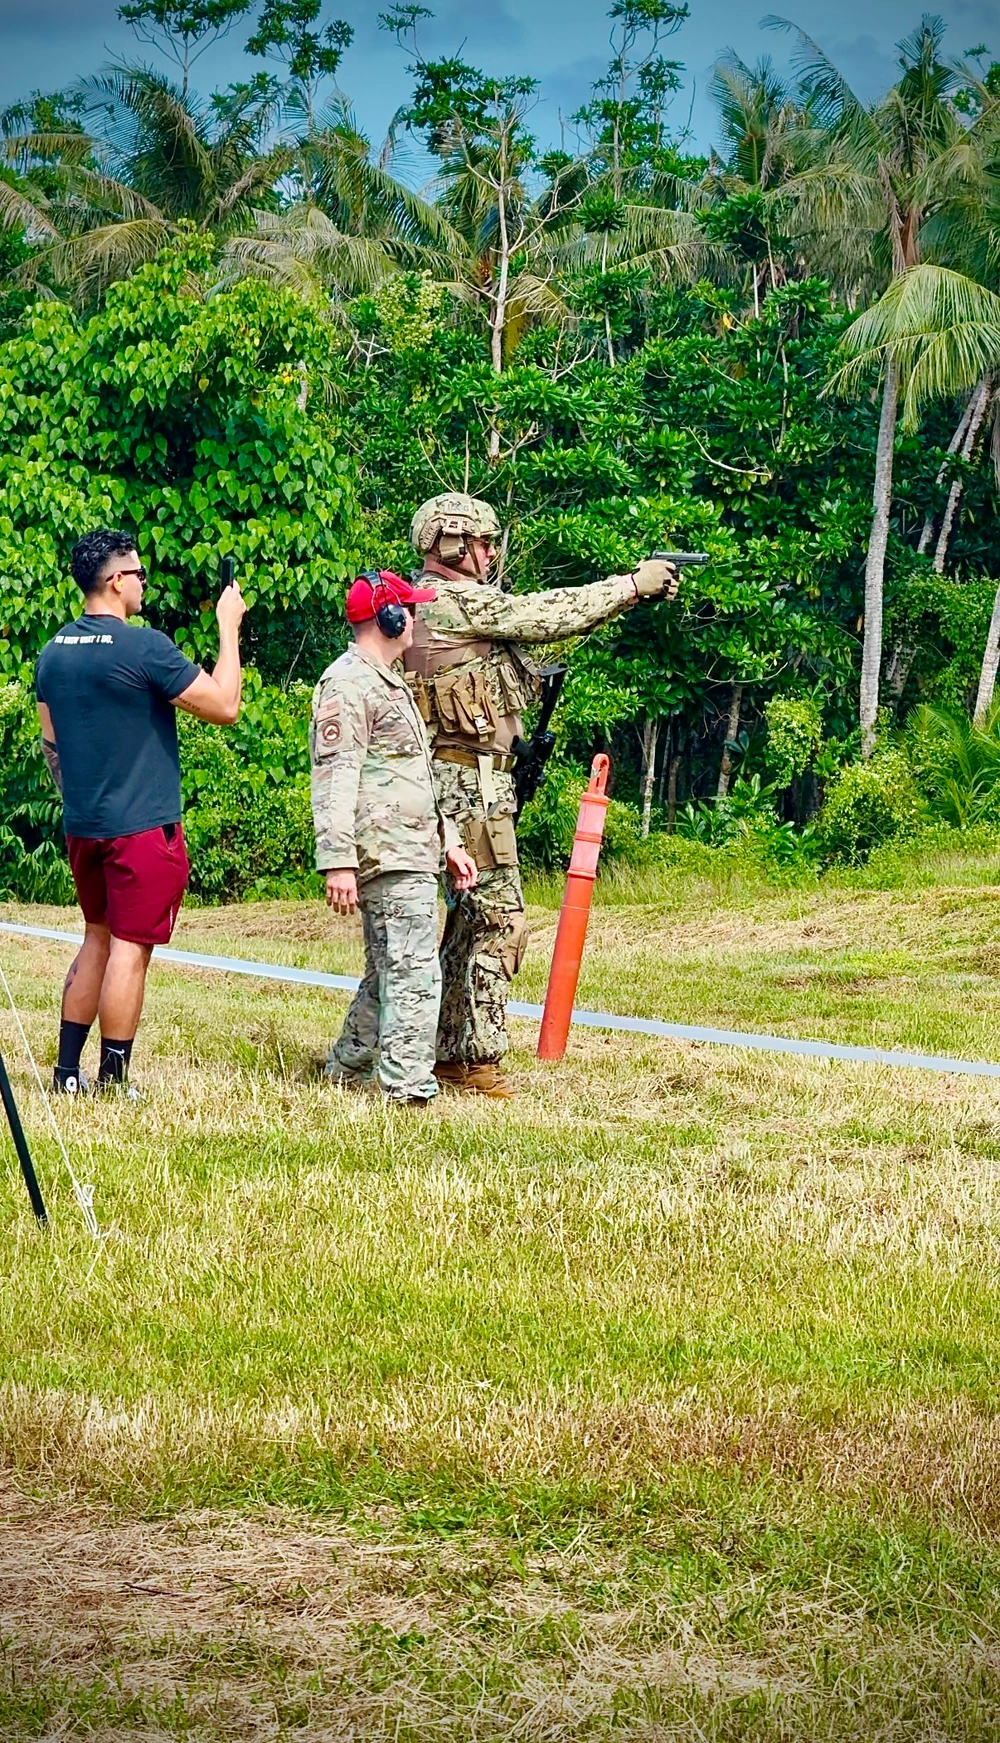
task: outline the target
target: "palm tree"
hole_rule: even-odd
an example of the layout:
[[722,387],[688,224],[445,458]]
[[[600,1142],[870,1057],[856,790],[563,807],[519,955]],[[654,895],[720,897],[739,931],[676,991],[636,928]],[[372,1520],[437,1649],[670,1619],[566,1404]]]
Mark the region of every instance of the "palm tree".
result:
[[785,266],[775,253],[788,254],[788,240],[779,234],[786,225],[789,208],[784,185],[814,158],[821,135],[787,81],[776,72],[770,59],[764,56],[751,68],[730,49],[717,61],[709,88],[721,125],[722,155],[713,154],[702,184],[709,203],[700,218],[707,235],[726,247],[730,257],[751,266],[754,314],[759,315],[762,283],[768,281],[773,290],[785,276]]
[[[862,105],[831,61],[811,39],[799,32],[798,69],[811,110],[826,132],[826,147],[819,160],[787,183],[785,192],[794,201],[799,231],[817,263],[831,272],[852,302],[899,279],[926,258],[959,261],[973,253],[977,230],[982,230],[982,194],[987,174],[986,153],[995,126],[992,108],[968,127],[951,99],[962,81],[942,60],[943,21],[926,15],[917,31],[899,45],[901,78],[876,105]],[[863,757],[874,749],[882,647],[883,586],[893,489],[893,466],[900,383],[899,361],[891,348],[883,352],[883,383],[873,491],[873,513],[866,561],[864,627],[860,704]],[[770,21],[781,29],[793,29],[785,20]]]
[[709,168],[726,193],[754,188],[764,190],[779,186],[786,174],[801,166],[801,143],[809,118],[788,82],[777,73],[769,57],[762,57],[751,68],[732,50],[727,50],[715,65],[708,90],[718,114],[726,152],[721,164],[715,159]]
[[324,114],[314,116],[307,132],[295,144],[284,190],[291,196],[275,210],[254,210],[253,224],[228,240],[222,259],[222,276],[229,281],[248,275],[293,285],[307,295],[331,290],[345,297],[373,288],[384,276],[401,268],[429,270],[439,277],[452,278],[455,258],[462,253],[463,241],[440,210],[391,174],[391,157],[384,149],[377,158],[348,106],[338,99]]
[[7,222],[18,222],[43,244],[24,274],[33,283],[45,277],[85,300],[101,293],[109,284],[155,256],[184,220],[221,237],[239,227],[293,162],[288,146],[264,147],[278,105],[274,84],[261,77],[205,104],[190,96],[185,98],[168,79],[147,69],[121,66],[82,82],[73,93],[87,131],[6,135],[6,157],[43,165],[57,158],[61,169],[56,191],[26,208],[7,201]]
[[[922,404],[973,390],[965,423],[964,444],[969,450],[986,411],[1000,367],[1000,295],[962,274],[925,263],[896,280],[876,303],[852,323],[841,344],[849,359],[834,378],[831,387],[849,392],[858,388],[873,371],[885,366],[890,357],[903,387],[902,416],[905,428],[916,429]],[[1000,591],[999,587],[986,643],[975,713],[976,722],[984,718],[992,703],[1000,652]],[[953,516],[957,500],[954,490],[948,501]]]

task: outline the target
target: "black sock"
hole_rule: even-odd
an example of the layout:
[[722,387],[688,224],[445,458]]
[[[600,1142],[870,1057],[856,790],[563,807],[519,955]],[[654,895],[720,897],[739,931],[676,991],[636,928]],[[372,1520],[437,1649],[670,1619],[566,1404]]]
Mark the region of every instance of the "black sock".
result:
[[90,1025],[63,1019],[60,1026],[57,1069],[72,1074],[79,1074],[82,1051],[90,1030]]
[[123,1083],[127,1080],[129,1064],[134,1040],[113,1040],[102,1036],[99,1075],[98,1081],[102,1084],[113,1083]]

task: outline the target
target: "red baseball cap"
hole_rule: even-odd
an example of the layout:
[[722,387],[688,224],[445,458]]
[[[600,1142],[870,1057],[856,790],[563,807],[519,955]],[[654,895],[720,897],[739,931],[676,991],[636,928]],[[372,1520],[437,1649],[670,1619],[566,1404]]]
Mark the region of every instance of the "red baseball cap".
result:
[[437,596],[435,588],[417,589],[408,581],[392,571],[377,571],[378,581],[366,575],[355,580],[347,593],[345,609],[348,622],[355,624],[373,620],[378,610],[387,605],[413,605],[434,600]]

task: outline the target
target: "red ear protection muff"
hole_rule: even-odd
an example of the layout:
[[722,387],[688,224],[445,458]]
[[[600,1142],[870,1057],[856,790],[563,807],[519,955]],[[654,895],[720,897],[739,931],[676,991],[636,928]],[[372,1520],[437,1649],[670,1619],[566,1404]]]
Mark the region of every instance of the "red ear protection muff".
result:
[[361,577],[369,582],[373,591],[373,603],[380,591],[384,601],[381,607],[376,606],[374,615],[375,621],[382,634],[388,639],[396,640],[404,633],[408,619],[408,607],[388,601],[387,588],[380,571],[372,569],[363,571]]

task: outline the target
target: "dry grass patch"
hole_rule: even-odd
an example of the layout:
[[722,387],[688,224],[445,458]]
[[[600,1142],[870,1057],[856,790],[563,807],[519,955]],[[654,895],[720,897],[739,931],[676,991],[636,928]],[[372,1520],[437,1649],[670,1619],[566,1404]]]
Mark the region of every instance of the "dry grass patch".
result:
[[[764,1602],[755,1579],[719,1582],[708,1605],[651,1552],[633,1562],[580,1533],[565,1549],[529,1550],[484,1535],[449,1542],[403,1535],[386,1520],[378,1536],[307,1524],[276,1510],[252,1519],[198,1512],[157,1523],[128,1521],[66,1505],[54,1513],[8,1491],[2,1509],[5,1554],[0,1574],[0,1613],[9,1696],[0,1693],[11,1735],[246,1739],[477,1738],[677,1737],[759,1735],[776,1720],[782,1736],[864,1736],[864,1725],[926,1667],[914,1628],[891,1634],[835,1589],[798,1615]],[[940,1650],[922,1703],[928,1720],[942,1693],[963,1726],[915,1734],[985,1738],[973,1690],[997,1687],[997,1653],[980,1640]],[[825,1627],[829,1692],[818,1701],[805,1631]],[[848,1665],[863,1677],[882,1672],[884,1687],[869,1701],[845,1687]],[[752,1650],[745,1638],[753,1611],[767,1613]],[[17,1689],[33,1691],[34,1708],[17,1713]],[[915,1653],[905,1669],[900,1645]]]
[[[10,1156],[0,1172],[9,1261],[0,1283],[0,1462],[12,1484],[0,1566],[8,1675],[0,1685],[0,1735],[162,1738],[535,1738],[984,1739],[996,1733],[998,1610],[1000,1089],[989,1080],[852,1066],[579,1031],[558,1071],[534,1060],[532,1026],[514,1025],[519,1100],[507,1107],[446,1096],[425,1113],[388,1109],[310,1081],[307,1068],[340,1021],[343,995],[156,966],[135,1067],[149,1100],[58,1106],[78,1174],[95,1185],[102,1241],[88,1240],[30,1088],[9,1015],[0,1025],[55,1214],[39,1238]],[[597,910],[587,1001],[681,1017],[1000,1054],[990,954],[994,890],[948,891],[768,893],[742,903]],[[180,944],[351,970],[358,936],[308,904],[187,913]],[[51,1061],[64,948],[4,937],[0,949],[39,1057]]]

